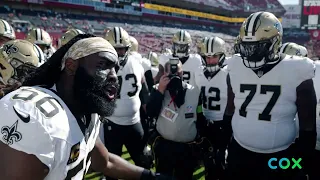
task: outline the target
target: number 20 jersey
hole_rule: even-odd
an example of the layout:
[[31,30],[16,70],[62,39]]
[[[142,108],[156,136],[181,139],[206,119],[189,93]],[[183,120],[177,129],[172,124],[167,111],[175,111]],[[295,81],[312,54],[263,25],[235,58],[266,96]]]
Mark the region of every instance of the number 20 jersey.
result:
[[44,164],[49,168],[49,173],[44,180],[82,180],[91,163],[90,158],[90,153],[94,147],[96,139],[99,133],[100,121],[97,115],[92,114],[90,124],[88,129],[92,129],[87,134],[87,139],[81,130],[75,118],[64,102],[53,92],[47,89],[36,87],[23,87],[8,94],[0,100],[0,110],[1,118],[0,122],[1,134],[1,141],[14,149],[25,153],[34,155]]
[[141,82],[144,76],[144,69],[137,59],[135,59],[135,56],[129,56],[127,61],[125,65],[117,72],[118,79],[120,87],[120,91],[118,95],[118,99],[116,101],[116,108],[112,116],[107,118],[111,121],[119,125],[132,125],[136,123],[140,122],[140,111],[141,102],[139,96],[142,86]]
[[213,76],[213,77],[208,79],[204,74],[204,70],[200,67],[199,70],[195,75],[195,79],[197,86],[201,91],[202,104],[203,114],[206,118],[208,120],[218,121],[223,120],[223,117],[227,103],[227,83],[226,79],[227,75],[227,68],[225,65],[224,67],[220,69],[218,73]]
[[235,96],[234,100],[235,110],[232,121],[232,126],[235,140],[243,147],[251,151],[262,153],[271,153],[280,151],[288,148],[296,138],[296,128],[294,119],[297,111],[296,103],[296,89],[303,81],[314,78],[315,69],[315,65],[310,59],[293,56],[285,56],[278,64],[265,74],[260,73],[260,77],[251,69],[245,66],[241,57],[234,55],[228,62],[228,68],[232,89]]

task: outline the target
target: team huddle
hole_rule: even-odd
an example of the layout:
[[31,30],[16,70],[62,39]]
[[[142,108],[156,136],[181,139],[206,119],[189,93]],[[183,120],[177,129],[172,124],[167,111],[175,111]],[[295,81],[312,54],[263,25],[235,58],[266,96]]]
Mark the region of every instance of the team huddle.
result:
[[[61,179],[83,179],[88,171],[102,172],[106,179],[126,179],[185,180],[192,179],[192,174],[199,163],[205,166],[205,180],[232,180],[241,178],[251,180],[285,180],[320,179],[316,164],[320,159],[320,128],[319,105],[317,105],[320,94],[319,72],[320,64],[309,59],[306,47],[293,43],[282,44],[283,29],[280,22],[271,12],[257,12],[250,15],[243,23],[234,46],[235,55],[227,57],[225,41],[218,37],[205,37],[197,44],[198,53],[190,53],[192,38],[186,30],[181,30],[173,35],[172,47],[159,54],[151,52],[144,56],[138,53],[138,41],[121,27],[110,28],[104,37],[97,37],[72,28],[62,35],[57,51],[53,46],[51,37],[45,30],[38,28],[31,29],[25,40],[15,39],[15,32],[8,22],[1,20],[0,27],[0,114],[1,118],[0,169],[1,179],[15,180],[36,179],[56,180]],[[296,159],[301,158],[299,168],[280,169],[278,164],[281,158]],[[129,163],[121,158],[123,144],[125,145],[135,165]],[[150,171],[153,163],[157,173]],[[269,163],[273,157],[274,162]]]

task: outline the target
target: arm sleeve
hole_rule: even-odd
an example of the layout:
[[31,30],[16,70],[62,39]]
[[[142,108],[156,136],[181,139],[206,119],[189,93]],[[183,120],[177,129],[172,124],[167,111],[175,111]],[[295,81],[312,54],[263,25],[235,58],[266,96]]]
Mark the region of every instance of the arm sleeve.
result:
[[146,106],[147,114],[150,117],[155,118],[159,116],[162,106],[162,102],[164,98],[164,95],[160,93],[157,89],[153,89],[150,96],[149,101]]
[[[53,141],[49,134],[44,127],[37,118],[42,115],[34,116],[30,115],[35,108],[33,104],[17,100],[18,101],[12,101],[9,93],[10,98],[6,97],[0,100],[0,110],[1,118],[0,122],[1,132],[1,142],[8,145],[11,148],[25,153],[34,155],[44,164],[50,169],[52,169],[54,161],[55,149]],[[31,117],[29,122],[25,120],[23,121],[19,118],[16,112],[20,114],[25,115],[24,117]]]
[[147,86],[145,82],[143,82],[142,85],[141,92],[140,90],[139,97],[142,105],[143,105],[147,103],[149,98],[149,92]]
[[152,88],[154,84],[153,76],[151,70],[147,70],[144,74],[145,79],[147,84],[147,86],[149,90],[149,91],[153,89]]

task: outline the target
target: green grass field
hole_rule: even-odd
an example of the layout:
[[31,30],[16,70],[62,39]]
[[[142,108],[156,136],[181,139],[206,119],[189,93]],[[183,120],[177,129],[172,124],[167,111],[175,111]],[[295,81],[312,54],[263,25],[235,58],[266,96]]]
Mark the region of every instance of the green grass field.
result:
[[[202,167],[200,167],[194,172],[193,177],[194,180],[204,180],[204,168]],[[101,173],[91,173],[86,175],[85,180],[100,180],[101,176]],[[133,163],[129,154],[124,145],[123,147],[123,151],[122,158],[123,158],[132,163]]]

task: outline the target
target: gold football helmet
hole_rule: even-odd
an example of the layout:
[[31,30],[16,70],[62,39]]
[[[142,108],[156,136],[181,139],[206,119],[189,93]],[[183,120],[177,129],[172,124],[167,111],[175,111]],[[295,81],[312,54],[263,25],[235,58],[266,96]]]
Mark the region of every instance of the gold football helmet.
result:
[[72,39],[79,34],[84,34],[84,32],[78,29],[70,29],[64,33],[59,40],[59,47],[60,47],[66,44]]
[[4,44],[0,50],[0,75],[5,85],[6,84],[12,84],[18,81],[22,83],[27,74],[28,74],[38,67],[40,62],[44,61],[44,55],[41,49],[36,45],[29,42],[25,40],[19,40],[11,40]]
[[1,45],[8,41],[16,39],[15,32],[11,25],[6,21],[6,20],[0,19],[0,45]]
[[181,30],[174,34],[173,39],[173,56],[180,58],[187,57],[189,56],[190,49],[192,41],[190,34],[186,31],[185,30]]
[[158,60],[158,55],[154,52],[151,51],[150,53],[149,51],[148,58],[151,62],[151,64],[152,66],[157,67],[159,63]]
[[276,16],[271,13],[267,12],[257,12],[250,15],[243,23],[240,29],[239,39],[239,43],[237,44],[235,49],[239,49],[239,52],[242,57],[244,61],[244,65],[250,68],[257,69],[272,61],[275,61],[279,58],[275,58],[278,56],[278,50],[282,43],[283,29],[281,23]]
[[30,30],[27,35],[26,40],[30,42],[39,46],[43,51],[49,49],[52,43],[52,39],[50,35],[45,30],[38,28],[34,28]]
[[218,37],[204,37],[200,45],[200,53],[199,53],[205,61],[206,63],[207,70],[210,72],[214,72],[218,71],[223,64],[225,59],[226,48],[225,45],[225,41]]
[[279,52],[282,53],[289,55],[293,55],[298,56],[307,57],[308,53],[306,48],[302,46],[292,42],[288,42],[288,43],[283,44],[280,49]]
[[131,46],[130,51],[133,52],[138,52],[139,43],[138,42],[135,37],[131,36],[128,38],[130,38]]
[[118,54],[119,60],[120,65],[124,65],[122,64],[126,62],[128,56],[129,50],[132,45],[130,41],[130,38],[128,33],[121,27],[115,27],[111,29],[107,32],[105,38],[116,50]]

